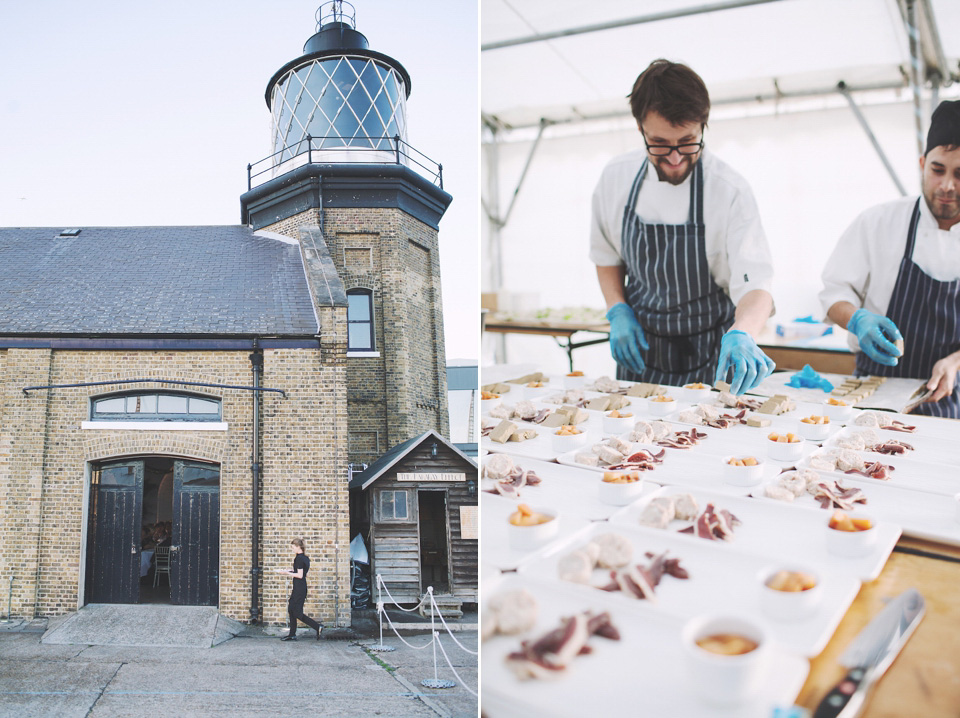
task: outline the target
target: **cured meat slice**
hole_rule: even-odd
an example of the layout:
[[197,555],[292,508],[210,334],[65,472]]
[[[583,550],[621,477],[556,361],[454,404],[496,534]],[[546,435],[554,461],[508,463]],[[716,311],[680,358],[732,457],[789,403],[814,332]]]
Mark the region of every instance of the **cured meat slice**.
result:
[[894,420],[888,425],[882,426],[883,429],[905,433],[912,433],[916,432],[917,428],[916,426],[911,426],[899,421]]
[[891,478],[890,473],[896,468],[879,462],[875,463],[868,465],[861,469],[857,470],[852,469],[843,472],[849,474],[859,474],[866,477],[881,480],[888,480]]
[[545,408],[538,411],[536,415],[530,420],[532,423],[541,424],[551,412],[551,410]]
[[509,654],[506,659],[507,664],[519,679],[523,680],[550,676],[564,670],[576,656],[588,653],[592,650],[586,644],[591,635],[598,635],[609,640],[619,640],[620,634],[606,613],[595,616],[590,611],[561,619],[561,626],[552,630],[533,642],[527,641],[521,643],[520,650]]
[[598,635],[611,640],[620,640],[620,634],[618,629],[613,625],[612,620],[608,612],[604,612],[589,619],[587,628],[590,635]]
[[914,446],[898,440],[890,440],[868,447],[869,451],[889,455],[896,455],[903,454],[907,451],[914,451]]

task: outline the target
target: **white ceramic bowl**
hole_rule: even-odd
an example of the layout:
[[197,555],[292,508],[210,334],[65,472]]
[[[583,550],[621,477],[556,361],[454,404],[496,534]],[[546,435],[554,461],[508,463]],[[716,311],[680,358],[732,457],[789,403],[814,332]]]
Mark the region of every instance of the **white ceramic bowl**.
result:
[[494,399],[480,400],[480,407],[481,415],[486,415],[494,408],[502,403],[502,398],[496,398]]
[[[618,506],[624,506],[631,503],[642,495],[644,482],[642,476],[639,481],[635,481],[630,483],[611,483],[600,480],[598,489],[600,502],[607,504]],[[608,472],[611,473],[637,473],[625,471],[623,472]]]
[[[828,400],[824,400],[823,405],[823,413],[831,418],[831,421],[843,422],[844,421],[849,420],[853,413],[853,406],[848,403],[844,406],[833,405],[828,403]],[[840,401],[845,401],[844,399],[840,399]]]
[[586,376],[575,376],[565,375],[563,378],[563,385],[565,389],[579,389],[584,387],[588,381]]
[[[822,599],[823,591],[821,584],[821,578],[818,572],[808,567],[791,564],[770,566],[759,573],[760,606],[764,614],[775,620],[783,622],[796,622],[804,620],[816,612]],[[768,581],[781,570],[809,574],[815,580],[815,585],[807,590],[794,592],[777,590],[768,586]]]
[[615,435],[619,435],[628,432],[632,430],[637,419],[636,415],[631,412],[631,416],[618,418],[612,418],[607,415],[611,412],[604,413],[602,424],[604,434]]
[[756,457],[758,462],[755,466],[736,466],[729,463],[732,459],[736,458],[740,459],[747,458],[747,453],[740,455],[732,455],[723,457],[721,468],[724,482],[732,485],[741,486],[753,486],[761,482],[765,463],[760,459]]
[[[805,442],[801,437],[799,441],[789,443],[785,442],[777,442],[766,438],[767,449],[767,453],[770,458],[779,461],[794,461],[798,459],[802,456]],[[781,432],[772,432],[775,433],[783,433]]]
[[871,529],[853,532],[834,529],[829,528],[829,521],[833,514],[823,523],[823,529],[825,533],[826,546],[829,552],[835,555],[847,558],[856,558],[865,556],[872,551],[877,539],[876,521],[872,516],[857,512],[845,512],[852,518],[869,518],[872,525]]
[[531,387],[524,385],[522,388],[522,392],[525,399],[530,400],[537,400],[555,391],[549,384],[545,383],[540,387]]
[[813,441],[821,441],[827,438],[833,425],[832,423],[818,424],[812,424],[803,422],[798,420],[796,426],[796,432],[806,439]]
[[536,513],[548,515],[553,517],[550,521],[532,526],[517,526],[507,521],[508,543],[512,549],[524,551],[533,550],[547,543],[558,535],[560,517],[559,512],[551,508],[540,506],[529,507]]
[[[762,624],[751,618],[739,615],[714,614],[698,616],[689,620],[682,629],[681,638],[685,664],[690,680],[688,685],[704,702],[721,705],[733,705],[743,703],[754,697],[762,686],[764,675],[765,656],[769,649],[770,639]],[[757,648],[745,654],[729,656],[712,653],[698,646],[696,642],[699,638],[722,633],[738,634],[749,638],[758,644]]]
[[696,389],[684,387],[680,388],[680,395],[683,400],[694,404],[704,402],[709,399],[712,392],[711,387],[707,386],[702,389]]
[[558,436],[555,432],[551,438],[552,446],[553,450],[563,454],[577,448],[586,443],[587,437],[587,433],[584,429],[579,429],[580,433],[566,436],[562,435]]
[[647,399],[648,413],[654,416],[661,417],[676,411],[678,402],[672,399],[669,401],[655,401],[655,397],[651,397]]

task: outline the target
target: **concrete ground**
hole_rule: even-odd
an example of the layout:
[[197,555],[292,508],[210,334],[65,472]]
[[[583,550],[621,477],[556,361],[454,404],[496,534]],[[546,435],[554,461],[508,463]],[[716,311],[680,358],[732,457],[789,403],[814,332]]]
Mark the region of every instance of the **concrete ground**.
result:
[[[437,689],[421,686],[421,680],[434,678],[434,650],[409,647],[390,631],[385,631],[383,643],[398,650],[380,653],[367,650],[380,642],[341,630],[328,630],[319,643],[303,628],[297,642],[283,642],[263,629],[246,627],[240,635],[210,648],[166,646],[76,645],[40,643],[47,624],[43,620],[0,625],[0,718],[103,718],[228,716],[232,718],[320,716],[441,716],[445,718],[477,717],[479,700],[468,692],[450,669],[439,647],[436,651],[437,677],[455,682],[454,688]],[[477,657],[461,649],[446,631],[440,630],[440,643],[459,677],[476,693],[478,681]],[[456,640],[475,653],[479,649],[476,629],[455,632]],[[413,647],[429,645],[430,634],[417,633],[403,637]]]

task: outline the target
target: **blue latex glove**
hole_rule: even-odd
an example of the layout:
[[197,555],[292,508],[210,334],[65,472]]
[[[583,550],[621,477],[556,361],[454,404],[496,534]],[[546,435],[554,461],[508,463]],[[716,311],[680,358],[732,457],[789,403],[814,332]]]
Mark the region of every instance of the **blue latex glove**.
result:
[[772,372],[775,367],[774,362],[762,352],[750,335],[740,330],[731,330],[723,334],[716,378],[716,382],[725,380],[731,367],[734,371],[730,390],[734,395],[739,395],[756,386]]
[[640,349],[648,350],[649,346],[645,338],[643,330],[636,318],[633,309],[623,302],[616,304],[608,310],[606,317],[610,323],[611,329],[609,341],[613,357],[617,363],[637,373],[642,372],[645,366]]
[[904,339],[897,327],[889,318],[873,313],[861,308],[854,312],[847,324],[847,330],[856,335],[861,349],[872,359],[881,365],[896,366],[902,353],[891,341]]

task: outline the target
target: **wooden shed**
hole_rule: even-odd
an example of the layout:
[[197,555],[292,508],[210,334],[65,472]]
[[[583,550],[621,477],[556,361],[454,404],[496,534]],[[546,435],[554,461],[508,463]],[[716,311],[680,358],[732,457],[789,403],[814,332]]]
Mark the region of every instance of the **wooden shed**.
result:
[[370,553],[374,592],[376,597],[375,577],[379,573],[397,603],[416,603],[431,585],[440,605],[459,608],[461,603],[476,603],[478,599],[478,469],[476,463],[432,429],[392,448],[361,473],[354,473],[349,483],[352,534],[359,532],[364,536]]

